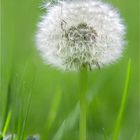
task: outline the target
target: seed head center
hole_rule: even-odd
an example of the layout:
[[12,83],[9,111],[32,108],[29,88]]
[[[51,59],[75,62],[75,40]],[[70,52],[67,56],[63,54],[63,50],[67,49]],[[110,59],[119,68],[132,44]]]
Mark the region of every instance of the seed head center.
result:
[[77,26],[71,26],[69,29],[65,30],[64,31],[64,35],[63,35],[67,40],[68,41],[75,44],[80,43],[80,44],[82,43],[83,45],[87,45],[95,42],[96,40],[97,33],[96,32],[93,28],[94,27],[89,26],[85,23],[82,23]]

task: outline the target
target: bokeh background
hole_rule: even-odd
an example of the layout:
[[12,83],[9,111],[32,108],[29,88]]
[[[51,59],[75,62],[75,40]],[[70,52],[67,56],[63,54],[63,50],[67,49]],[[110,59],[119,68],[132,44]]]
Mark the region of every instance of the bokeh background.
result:
[[[46,11],[42,8],[42,4],[46,1],[40,0],[1,0],[1,37],[0,62],[1,78],[0,85],[1,89],[0,94],[0,131],[2,131],[8,108],[12,110],[12,116],[8,130],[11,133],[18,133],[19,128],[24,131],[24,138],[28,135],[39,134],[42,140],[78,140],[79,130],[79,82],[78,73],[59,71],[44,64],[36,49],[35,40],[35,36],[37,29],[37,24],[40,19],[40,16]],[[87,130],[88,140],[107,140],[111,138],[121,102],[126,76],[127,64],[130,57],[132,61],[131,74],[126,105],[123,118],[121,125],[120,140],[139,140],[140,128],[140,112],[139,69],[139,64],[140,41],[139,43],[140,35],[139,8],[140,5],[139,0],[106,0],[119,9],[127,27],[127,35],[126,37],[128,42],[123,57],[116,63],[102,69],[91,72],[89,72],[88,89],[87,97],[88,101]]]

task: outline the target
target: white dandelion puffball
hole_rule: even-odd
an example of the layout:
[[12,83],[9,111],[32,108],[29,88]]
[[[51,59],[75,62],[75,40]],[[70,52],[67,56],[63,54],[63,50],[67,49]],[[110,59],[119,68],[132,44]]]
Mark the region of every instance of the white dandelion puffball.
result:
[[101,1],[93,0],[78,0],[76,1],[67,1],[59,2],[56,4],[48,7],[46,6],[47,9],[45,14],[42,18],[38,25],[38,31],[36,37],[37,43],[37,47],[46,63],[56,67],[60,69],[67,70],[79,70],[82,66],[86,66],[88,69],[92,70],[95,68],[101,67],[108,64],[115,62],[121,55],[123,51],[124,47],[124,43],[125,27],[121,18],[117,10],[112,7],[112,6],[105,3]]

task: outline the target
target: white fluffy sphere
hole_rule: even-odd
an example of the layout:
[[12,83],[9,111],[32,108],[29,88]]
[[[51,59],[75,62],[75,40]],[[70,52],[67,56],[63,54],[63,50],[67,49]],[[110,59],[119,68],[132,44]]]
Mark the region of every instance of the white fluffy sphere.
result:
[[79,0],[77,1],[71,1],[59,2],[58,4],[48,7],[46,12],[41,20],[38,25],[38,31],[36,37],[37,43],[37,47],[41,53],[42,56],[46,63],[56,67],[60,69],[69,70],[79,70],[82,66],[86,66],[87,68],[91,70],[95,68],[100,67],[112,63],[118,59],[121,55],[123,51],[124,47],[124,43],[125,27],[119,14],[117,10],[112,7],[112,6],[101,1],[93,0],[87,0],[83,1]]

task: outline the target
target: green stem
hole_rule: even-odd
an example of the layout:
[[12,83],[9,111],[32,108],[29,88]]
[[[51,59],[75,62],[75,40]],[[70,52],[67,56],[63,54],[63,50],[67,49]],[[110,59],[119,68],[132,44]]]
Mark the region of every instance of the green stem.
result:
[[8,114],[8,115],[6,119],[6,120],[2,134],[2,137],[4,137],[7,131],[11,118],[11,116],[12,112],[10,110]]
[[87,81],[88,77],[87,70],[84,66],[82,69],[81,67],[80,74],[80,140],[86,140],[86,97],[87,85]]
[[116,125],[115,126],[112,140],[118,140],[119,138],[119,132],[121,128],[121,124],[125,108],[128,94],[128,88],[130,77],[131,63],[131,59],[129,59],[128,63],[127,72],[125,84],[124,91],[123,92],[121,104],[118,116],[116,121]]

